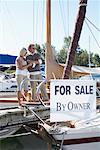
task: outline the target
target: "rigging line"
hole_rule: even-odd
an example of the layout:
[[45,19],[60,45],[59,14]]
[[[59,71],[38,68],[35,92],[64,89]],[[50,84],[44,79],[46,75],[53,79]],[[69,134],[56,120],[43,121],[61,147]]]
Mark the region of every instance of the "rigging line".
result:
[[[39,4],[38,3],[40,2],[37,1],[33,3],[36,3],[36,6],[35,4],[33,5],[37,7],[34,7],[34,16],[35,20],[34,18],[34,25],[35,23],[34,28],[35,28],[34,31],[35,31],[34,34],[34,40],[37,41],[37,34],[38,28],[37,30],[38,24],[38,16]],[[36,18],[35,16],[35,12],[36,12]],[[35,11],[35,10],[36,10],[36,11]]]
[[[4,45],[5,41],[6,37],[5,39],[6,35],[5,37],[5,31],[4,33],[5,29],[4,31],[6,23],[4,23],[5,19],[4,21],[6,13],[5,12],[7,11],[2,12],[4,11],[1,11],[2,14],[1,14],[2,24],[1,22],[1,27],[2,31],[1,29],[2,39],[1,37],[2,41],[2,45],[4,48],[5,43]],[[2,6],[3,10],[7,10],[5,8],[5,6],[2,1]],[[5,16],[2,17],[3,14]],[[8,19],[8,17],[5,18]],[[9,22],[9,21],[8,20],[8,22]]]
[[97,26],[96,28],[96,24],[95,26],[87,17],[85,17],[90,24],[93,25],[94,28],[97,29],[100,33],[100,30]]
[[32,9],[33,7],[32,11],[33,15],[32,16],[33,18],[32,25],[33,29],[32,27],[33,32],[32,37],[32,42],[34,42],[34,32],[35,34],[34,25],[34,0],[32,3]]
[[6,17],[7,15],[8,17],[5,18],[8,19],[9,26],[11,30],[10,29],[11,33],[11,35],[14,37],[11,39],[16,39],[14,40],[16,45],[17,45],[17,41],[16,43],[17,39],[15,35],[16,34],[16,30],[14,28],[15,24],[14,27],[11,22],[9,20],[9,15],[10,17],[11,15],[11,20],[13,20],[14,25],[15,23],[15,21],[13,16],[11,12],[8,7],[7,2],[8,1],[5,1],[5,5],[4,9],[7,11],[4,11],[8,13],[6,13]]
[[60,10],[61,8],[61,14],[63,25],[64,33],[66,37],[65,25],[64,21],[63,12],[61,5],[61,1],[59,0]]
[[100,46],[98,42],[93,33],[88,24],[86,20],[85,19],[86,24],[90,31],[92,35],[98,46],[100,49]]
[[[67,19],[65,13],[66,15],[64,7],[65,5],[65,9],[67,7],[62,0],[62,7],[63,19],[65,20],[64,24],[65,30],[66,35],[64,36],[67,36],[67,32],[66,25],[66,21]],[[67,1],[68,3],[68,0]],[[67,17],[68,17],[68,16],[67,15]]]
[[68,38],[69,36],[69,0],[67,0],[67,13],[68,25]]
[[[44,17],[44,5],[45,3],[44,3],[44,0],[43,0],[42,7],[43,9],[42,9],[43,11],[42,11],[42,32],[41,32],[41,41],[43,41],[44,38],[43,38],[44,34],[43,34],[43,31],[44,31],[44,19],[45,17]],[[43,43],[43,42],[42,43]]]
[[34,6],[34,0],[32,4],[33,5],[32,9],[33,7],[33,43],[34,43],[35,31],[35,22],[34,24],[35,20],[34,22],[35,18],[34,20],[35,16],[34,9],[35,4]]
[[[0,40],[2,44],[2,36],[3,38],[2,32],[3,34],[2,29],[3,27],[1,21],[2,23],[2,6],[1,8],[2,4],[1,0],[0,1],[0,16],[1,20],[0,25],[0,34],[1,32],[0,36]],[[0,46],[1,47],[1,43]],[[2,48],[0,48],[0,49],[1,49]]]

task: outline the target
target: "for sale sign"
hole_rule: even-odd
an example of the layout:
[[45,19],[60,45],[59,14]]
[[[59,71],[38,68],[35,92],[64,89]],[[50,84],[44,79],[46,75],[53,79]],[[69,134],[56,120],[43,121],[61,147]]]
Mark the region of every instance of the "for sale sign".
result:
[[70,120],[76,120],[85,119],[91,117],[93,117],[96,113],[96,82],[93,80],[51,80],[50,89],[50,121],[53,122],[58,122]]

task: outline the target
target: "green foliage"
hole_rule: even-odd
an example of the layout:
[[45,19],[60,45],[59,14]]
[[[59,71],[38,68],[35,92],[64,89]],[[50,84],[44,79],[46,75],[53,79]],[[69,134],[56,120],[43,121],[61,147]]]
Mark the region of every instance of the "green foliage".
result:
[[88,62],[88,54],[86,50],[82,50],[78,52],[76,52],[74,63],[75,65],[86,66],[87,66]]
[[99,67],[100,67],[100,58],[98,54],[95,54],[93,58],[93,64],[94,64]]
[[57,58],[58,62],[63,63],[67,62],[66,61],[68,50],[71,40],[71,39],[70,35],[67,39],[67,37],[64,38],[64,45],[62,49],[61,49],[59,53],[57,53]]
[[[89,66],[89,55],[86,49],[85,50],[81,49],[79,45],[78,46],[76,52],[74,61],[74,65],[83,66]],[[68,50],[71,40],[71,39],[70,35],[69,37],[65,37],[64,40],[64,44],[62,48],[56,55],[57,61],[60,63],[65,63],[66,61]],[[100,56],[97,54],[90,53],[90,61],[93,66],[95,66],[100,67]],[[43,48],[41,48],[39,44],[36,44],[35,46],[37,51],[41,56],[43,64],[44,62],[45,64],[45,47],[46,46],[42,45]]]
[[[89,55],[86,49],[85,50],[81,49],[79,45],[78,44],[78,48],[77,46],[74,62],[74,65],[83,66],[89,66]],[[67,39],[67,37],[64,38],[64,45],[62,49],[61,48],[60,52],[57,53],[57,56],[56,56],[59,63],[65,63],[66,61],[68,50],[71,40],[71,39],[70,35]],[[100,56],[97,54],[90,53],[90,61],[92,66],[100,66]]]
[[45,62],[45,52],[44,48],[41,48],[39,44],[36,44],[35,47],[38,53],[40,54],[42,61],[43,65]]
[[66,49],[62,48],[64,49],[60,50],[61,51],[57,54],[57,58],[58,62],[63,63],[65,63],[67,55],[67,53]]

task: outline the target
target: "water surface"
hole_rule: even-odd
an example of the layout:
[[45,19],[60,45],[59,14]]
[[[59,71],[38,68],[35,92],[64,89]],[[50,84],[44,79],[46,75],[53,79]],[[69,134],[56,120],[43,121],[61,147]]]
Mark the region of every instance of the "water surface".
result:
[[32,135],[23,136],[19,137],[7,138],[3,140],[0,140],[0,150],[48,150],[47,145],[47,143],[43,141],[43,140],[36,136],[37,135],[32,134]]

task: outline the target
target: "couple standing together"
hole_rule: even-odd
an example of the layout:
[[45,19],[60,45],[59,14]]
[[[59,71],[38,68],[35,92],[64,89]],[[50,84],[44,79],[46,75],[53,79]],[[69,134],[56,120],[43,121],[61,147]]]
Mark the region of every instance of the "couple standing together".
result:
[[[31,80],[33,80],[33,81],[31,81],[30,81],[32,93],[32,101],[37,101],[36,92],[36,87],[38,82],[35,81],[34,80],[42,80],[41,69],[40,71],[40,66],[42,62],[41,57],[36,51],[35,49],[35,45],[34,44],[30,44],[28,48],[29,54],[27,54],[27,50],[25,48],[21,49],[19,55],[16,60],[16,72],[17,88],[17,93],[19,105],[21,105],[21,98],[23,97],[21,93],[20,85],[23,80],[27,78],[28,71],[29,71],[30,77]],[[45,85],[43,84],[40,89],[41,91],[41,95],[42,93],[43,100],[47,100],[49,99],[47,94],[46,92]],[[28,90],[28,81],[27,81],[23,84],[24,88],[24,95],[27,96]]]

